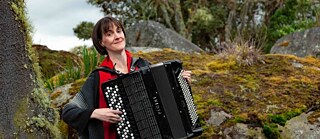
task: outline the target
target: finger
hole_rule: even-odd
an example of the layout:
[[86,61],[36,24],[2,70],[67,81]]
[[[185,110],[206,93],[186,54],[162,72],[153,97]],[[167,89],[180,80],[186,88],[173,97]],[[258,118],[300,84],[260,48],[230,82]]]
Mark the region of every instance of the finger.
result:
[[110,120],[109,121],[113,123],[117,123],[123,120],[121,118],[117,119],[119,118],[110,118]]
[[193,72],[191,71],[183,71],[186,73],[191,74]]
[[110,110],[111,113],[115,114],[119,115],[117,114],[122,114],[122,111],[116,110]]
[[109,119],[108,122],[113,123],[117,123],[115,120],[111,119]]

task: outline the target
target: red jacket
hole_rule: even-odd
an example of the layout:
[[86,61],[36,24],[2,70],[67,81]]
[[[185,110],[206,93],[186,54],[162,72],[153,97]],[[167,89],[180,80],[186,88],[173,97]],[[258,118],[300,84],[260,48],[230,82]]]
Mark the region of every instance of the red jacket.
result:
[[[104,98],[103,93],[101,88],[101,84],[109,80],[113,79],[117,77],[117,75],[108,73],[108,72],[99,71],[100,78],[99,91],[99,108],[107,108],[107,104],[105,99]],[[104,134],[104,138],[107,139],[116,139],[116,131],[115,124],[112,124],[108,122],[103,122]],[[110,69],[114,69],[114,65],[108,55],[104,60],[100,66],[104,66],[110,68]],[[132,58],[131,54],[127,51],[126,50],[127,59],[128,71],[130,71],[130,67],[132,59]]]

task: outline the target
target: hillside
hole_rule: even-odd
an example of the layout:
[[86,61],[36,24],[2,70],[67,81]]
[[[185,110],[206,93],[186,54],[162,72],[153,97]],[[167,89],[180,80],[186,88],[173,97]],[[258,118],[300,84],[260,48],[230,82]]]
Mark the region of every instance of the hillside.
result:
[[57,74],[65,69],[68,64],[75,65],[73,66],[80,65],[81,65],[81,58],[76,55],[72,53],[66,51],[62,51],[50,50],[47,46],[41,45],[33,45],[32,48],[34,48],[39,59],[38,63],[45,78],[47,79]]
[[[185,69],[192,70],[193,74],[193,80],[191,84],[194,95],[195,102],[205,131],[200,138],[210,138],[231,136],[233,138],[235,133],[226,131],[236,128],[236,125],[243,124],[248,128],[249,133],[245,135],[247,139],[258,136],[269,138],[281,138],[289,137],[292,135],[285,135],[281,128],[285,126],[287,121],[303,113],[313,111],[308,116],[308,123],[313,124],[320,124],[320,110],[319,106],[320,102],[320,60],[312,57],[300,58],[290,55],[264,55],[264,62],[256,63],[251,66],[240,66],[231,60],[223,60],[213,55],[202,53],[204,54],[183,53],[167,49],[162,51],[146,53],[134,53],[135,56],[144,58],[148,60],[153,64],[158,62],[175,59],[181,60]],[[63,96],[65,91],[57,90],[51,95],[54,100],[52,100],[54,104],[63,104],[55,107],[62,107],[66,101]],[[68,93],[74,95],[79,89],[85,80],[80,78],[76,83],[69,85]],[[217,121],[219,118],[212,117],[222,112],[225,116],[221,122]],[[319,126],[314,130],[319,131]]]

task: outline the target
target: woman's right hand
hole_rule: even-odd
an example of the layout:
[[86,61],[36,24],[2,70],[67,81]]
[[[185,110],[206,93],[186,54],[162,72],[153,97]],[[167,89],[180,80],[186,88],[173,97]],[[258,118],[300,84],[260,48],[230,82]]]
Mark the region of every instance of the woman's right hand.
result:
[[91,115],[90,119],[91,118],[93,118],[98,119],[102,121],[113,123],[117,123],[121,121],[122,120],[120,116],[118,115],[121,114],[122,114],[122,112],[118,110],[113,110],[109,108],[98,108],[100,109],[95,109]]

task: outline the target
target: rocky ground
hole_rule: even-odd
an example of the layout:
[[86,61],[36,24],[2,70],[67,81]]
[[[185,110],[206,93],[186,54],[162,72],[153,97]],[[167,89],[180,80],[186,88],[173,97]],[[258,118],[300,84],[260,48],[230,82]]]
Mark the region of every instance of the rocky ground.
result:
[[[149,60],[152,63],[175,59],[181,60],[185,69],[193,71],[193,80],[191,84],[194,95],[194,99],[197,106],[204,132],[199,138],[268,138],[315,139],[320,136],[320,60],[314,57],[300,58],[290,55],[264,55],[264,62],[257,62],[250,66],[239,66],[235,61],[218,58],[212,54],[198,53],[183,53],[167,49],[161,51],[156,51],[148,53],[137,52],[133,55]],[[78,81],[55,89],[51,94],[53,107],[60,108],[79,90],[85,79],[82,79]]]

